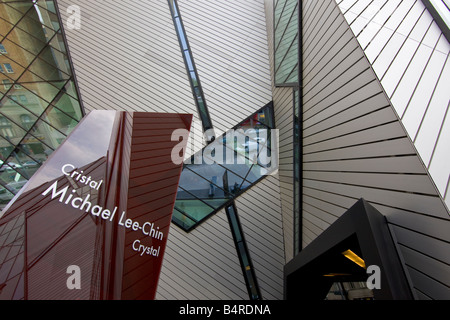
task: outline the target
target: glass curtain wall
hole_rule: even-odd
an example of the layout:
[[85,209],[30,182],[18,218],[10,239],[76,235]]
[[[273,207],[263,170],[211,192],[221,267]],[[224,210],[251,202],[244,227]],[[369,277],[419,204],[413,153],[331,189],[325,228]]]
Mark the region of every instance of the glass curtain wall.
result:
[[35,0],[0,2],[0,155],[0,209],[4,207],[40,166],[59,145],[77,124],[83,115],[67,51],[62,28],[54,1]]

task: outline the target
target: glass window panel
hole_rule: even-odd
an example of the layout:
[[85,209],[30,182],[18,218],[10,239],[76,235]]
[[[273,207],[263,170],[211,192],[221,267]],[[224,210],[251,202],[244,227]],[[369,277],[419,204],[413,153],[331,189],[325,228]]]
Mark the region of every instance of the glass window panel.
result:
[[56,81],[59,85],[62,81],[69,80],[70,76],[62,72],[58,69],[46,63],[39,59],[36,59],[29,68],[22,76],[19,81],[20,83],[29,82],[34,82],[47,81],[52,83]]
[[[16,169],[25,179],[30,179],[31,177],[41,165],[43,161],[36,160],[30,157],[29,154],[33,154],[33,150],[26,144],[22,144],[20,148],[15,148],[12,154],[9,158],[11,162],[15,164]],[[27,153],[23,152],[22,149],[27,150]]]
[[72,73],[68,64],[68,59],[66,55],[62,52],[48,45],[39,56],[39,60],[34,62],[31,68],[32,71],[40,75],[42,72],[38,70],[44,70],[48,67],[57,69],[66,74],[62,78],[66,78],[72,74]]
[[185,50],[183,51],[186,59],[187,67],[189,71],[194,71],[194,69],[193,60],[189,51],[190,50]]
[[169,2],[171,7],[173,11],[173,15],[174,17],[178,17],[179,15],[177,4],[175,0],[170,0],[170,2]]
[[298,82],[298,63],[293,70],[292,70],[290,75],[288,75],[285,81],[285,83],[294,83]]
[[35,2],[35,3],[42,8],[43,8],[55,14],[56,14],[56,10],[55,5],[53,0],[39,0]]
[[243,186],[248,186],[248,183],[247,183],[239,176],[235,174],[231,171],[230,170],[226,170],[223,176],[223,187],[228,193],[232,195],[236,195],[243,191]]
[[4,160],[8,158],[14,149],[16,147],[7,140],[2,137],[0,137],[0,155],[1,159],[0,162],[0,166],[3,166],[4,164]]
[[243,262],[244,267],[248,267],[249,265],[249,261],[247,253],[245,249],[244,243],[243,242],[239,242],[238,244],[237,242],[237,248],[239,252],[242,259],[242,264]]
[[192,168],[195,172],[185,167],[181,175],[179,184],[182,189],[190,191],[189,193],[199,199],[220,198],[225,198],[226,196],[225,191],[217,186],[221,184],[222,176],[225,170],[216,165],[196,165]]
[[[196,87],[198,87],[199,83],[198,84],[197,76],[195,72],[191,71],[192,72],[189,72],[193,86]],[[195,91],[197,90],[195,89],[194,89]]]
[[[58,94],[60,93],[60,89],[63,88],[67,81],[55,81],[51,83],[43,82],[21,82],[19,78],[19,84],[21,85],[32,93],[33,97],[29,97],[35,102],[33,103],[38,103],[46,106],[55,99]],[[37,80],[40,77],[34,76]]]
[[[3,63],[3,68],[6,73],[12,73],[16,72],[13,70],[18,68],[17,67],[15,63],[10,60],[9,59],[7,63]],[[15,68],[12,67],[12,64],[14,64]]]
[[[57,31],[60,29],[60,25],[58,19],[58,17],[56,13],[48,10],[38,5],[34,5],[34,7],[33,11],[36,11],[38,17],[40,22],[47,28],[49,28],[55,31]],[[32,17],[31,18],[35,19],[36,15],[32,14],[34,15],[28,14]]]
[[15,43],[32,54],[36,55],[44,48],[46,39],[39,39],[18,28],[14,28],[8,35],[7,39],[10,41]]
[[233,233],[235,234],[236,241],[239,242],[243,241],[243,239],[240,231],[239,224],[237,220],[236,214],[232,205],[228,209],[230,221],[233,229]]
[[270,173],[269,170],[256,164],[252,166],[251,169],[245,179],[252,183],[254,183],[261,178],[266,175]]
[[[4,20],[5,21],[1,21],[2,27],[1,31],[5,33],[7,32],[18,22],[23,15],[24,14],[19,11],[18,11],[9,4],[1,3],[0,4],[0,18]],[[28,9],[30,6],[30,4],[28,4]]]
[[37,154],[41,157],[45,159],[51,154],[51,152],[57,148],[65,138],[66,136],[56,129],[41,120],[39,120],[33,128],[34,132],[33,135],[29,135],[24,139],[24,143],[29,145],[33,150]]
[[55,32],[52,28],[43,24],[43,19],[39,15],[37,11],[33,8],[34,9],[28,11],[26,15],[17,23],[15,29],[19,28],[35,38],[40,40],[45,43],[52,38]]
[[61,32],[62,31],[58,31],[56,35],[49,41],[49,45],[63,53],[67,53],[63,36]]
[[[65,86],[63,90],[64,90],[65,94],[69,95],[72,98],[78,101],[78,94],[75,87],[74,81],[68,81]],[[76,110],[76,114],[82,115],[80,110]],[[63,108],[60,109],[64,110]]]
[[174,19],[176,29],[179,34],[179,38],[181,43],[181,46],[182,50],[186,50],[188,49],[187,40],[179,17],[178,17]]
[[25,179],[29,180],[31,176],[28,174],[28,170],[25,170],[23,163],[30,161],[31,159],[18,149],[14,149],[9,158],[5,161],[7,165],[8,166],[12,168],[20,175]]
[[7,57],[23,67],[27,67],[35,57],[35,55],[27,51],[22,48],[17,44],[9,40],[10,39],[6,39],[2,42],[5,48],[8,52]]
[[34,114],[36,117],[43,113],[48,105],[47,101],[44,101],[31,92],[24,89],[19,89],[14,87],[10,89],[8,94],[9,100],[6,96],[2,100],[0,106],[8,107],[7,111],[3,110],[1,111],[7,113],[14,112],[18,114],[27,113]]
[[18,144],[23,137],[25,136],[26,132],[26,131],[8,118],[2,113],[0,113],[0,135],[14,145]]
[[277,26],[279,22],[279,19],[282,17],[282,13],[283,11],[287,0],[277,0],[275,6],[276,6],[274,12],[275,20],[275,24],[273,25]]
[[297,66],[298,62],[298,57],[297,38],[289,49],[287,53],[282,57],[283,59],[276,72],[277,81],[281,83],[285,83],[286,79]]
[[[279,15],[279,22],[275,31],[275,78],[277,84],[289,83],[294,82],[298,82],[297,72],[293,72],[293,71],[298,63],[298,1],[288,1],[282,12],[276,10],[274,14]],[[275,16],[276,20],[278,17]]]
[[52,147],[46,144],[48,141],[45,141],[42,133],[40,133],[42,129],[34,127],[36,131],[32,134],[28,134],[23,140],[19,148],[26,150],[27,154],[28,154],[33,158],[30,160],[34,162],[28,162],[27,166],[31,167],[40,166],[48,157],[52,153],[56,146]]
[[[284,37],[287,31],[290,28],[294,29],[296,27],[294,23],[297,19],[297,14],[298,1],[287,1],[286,5],[281,13],[278,23],[276,27],[275,34],[276,40],[275,45],[276,47],[280,45],[280,42],[284,41]],[[289,23],[295,20],[292,24]]]
[[32,5],[31,1],[16,1],[10,0],[12,1],[2,1],[4,2],[8,2],[7,6],[9,7],[9,10],[14,10],[20,13],[21,17],[24,13],[25,14],[30,10],[32,10]]
[[269,128],[274,128],[275,126],[273,122],[273,115],[271,111],[271,108],[267,107],[258,112],[257,115],[257,120],[258,122],[263,124]]
[[[186,163],[181,175],[176,207],[180,211],[177,215],[185,214],[193,220],[200,221],[221,208],[264,175],[268,174],[268,170],[260,166],[252,164],[249,159],[244,156],[245,151],[255,147],[255,156],[268,150],[267,156],[271,156],[269,143],[271,131],[262,122],[272,124],[272,110],[270,105],[243,121],[237,128],[252,130],[242,133],[223,135],[210,144],[191,158],[191,163]],[[227,148],[227,139],[234,139]],[[234,151],[240,146],[244,149],[239,152]],[[178,225],[182,225],[175,216],[174,220]],[[251,135],[243,140],[244,134]],[[248,176],[247,181],[243,178]]]
[[186,212],[191,218],[197,221],[201,221],[202,220],[209,215],[214,212],[214,208],[212,208],[203,202],[199,200],[179,200],[177,199],[175,203],[175,208],[176,208],[182,212]]
[[26,97],[25,95],[14,95],[9,97],[12,99],[8,99],[6,96],[0,103],[1,113],[13,121],[26,130],[30,129],[30,128],[38,118],[35,114],[31,113],[28,109],[24,108],[21,104]]
[[183,171],[187,171],[183,174],[192,174],[200,176],[209,191],[208,192],[208,197],[221,197],[223,198],[227,196],[223,184],[223,177],[226,172],[225,168],[221,167],[218,165],[186,165]]
[[204,203],[205,203],[209,206],[215,208],[213,209],[217,209],[215,211],[223,206],[228,200],[229,199],[219,198],[214,198],[212,199],[202,199]]
[[68,116],[72,118],[77,121],[81,120],[82,116],[81,112],[81,108],[78,100],[64,93],[65,94],[59,95],[58,94],[58,99],[53,102],[52,104],[54,105]]
[[47,110],[40,118],[63,133],[67,135],[71,132],[78,123],[79,122],[65,114],[58,109],[56,107],[50,106]]
[[[14,196],[14,194],[12,193],[4,187],[4,186],[0,184],[0,209],[3,209],[9,202]],[[0,168],[0,173],[2,169],[3,168]]]
[[260,151],[258,155],[257,164],[262,167],[268,169],[266,170],[271,171],[277,169],[276,164],[276,159],[272,159],[272,155],[274,156],[276,155],[272,153],[272,151],[270,147],[270,136],[269,139],[266,143],[262,144],[261,145]]
[[174,222],[185,230],[188,230],[195,226],[197,223],[198,222],[194,220],[187,216],[186,214],[182,213],[175,208],[173,211],[173,213],[172,218]]
[[[252,129],[247,129],[235,130],[230,132],[221,138],[222,143],[225,148],[224,148],[222,152],[223,156],[223,163],[228,160],[226,157],[232,154],[226,149],[230,149],[235,152],[232,163],[239,163],[252,164],[254,159],[257,155],[258,151],[258,142],[252,138],[257,138],[257,134],[255,130],[251,128]],[[220,139],[217,139],[217,144],[219,144]],[[244,162],[237,162],[240,161],[246,161]]]
[[[23,186],[28,180],[25,177],[15,170],[8,164],[9,165],[2,166],[0,169],[0,180],[2,183],[3,187],[4,187],[11,193],[16,194]],[[11,165],[15,165],[12,162]]]
[[0,86],[0,90],[2,99],[11,87],[12,85],[12,81],[9,79],[3,79],[1,82]]

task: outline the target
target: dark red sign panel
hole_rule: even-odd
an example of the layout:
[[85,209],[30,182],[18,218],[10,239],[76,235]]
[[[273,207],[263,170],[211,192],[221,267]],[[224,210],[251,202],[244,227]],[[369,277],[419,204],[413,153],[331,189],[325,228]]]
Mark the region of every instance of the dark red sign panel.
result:
[[192,115],[105,111],[93,111],[83,120],[60,147],[52,155],[4,211],[0,223],[0,299],[154,299],[178,187],[182,164],[172,161],[172,151],[185,149],[186,139],[172,139],[172,133],[178,129],[190,130]]

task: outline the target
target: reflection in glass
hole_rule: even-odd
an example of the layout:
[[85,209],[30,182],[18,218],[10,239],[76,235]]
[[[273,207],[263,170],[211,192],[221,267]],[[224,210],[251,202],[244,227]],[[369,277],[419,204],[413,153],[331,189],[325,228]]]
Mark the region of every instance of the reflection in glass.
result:
[[[186,160],[181,174],[175,207],[173,222],[184,230],[189,231],[220,210],[238,196],[273,170],[269,157],[272,153],[271,146],[271,129],[273,129],[273,113],[272,102],[264,107],[221,136],[190,158]],[[259,164],[262,159],[265,165]],[[251,155],[256,156],[256,162]]]
[[0,75],[1,84],[0,89],[0,196],[0,208],[3,208],[20,188],[58,146],[72,130],[84,115],[79,101],[61,28],[53,1],[40,1],[0,2],[0,34],[4,36],[0,46],[1,51],[0,62],[3,71]]

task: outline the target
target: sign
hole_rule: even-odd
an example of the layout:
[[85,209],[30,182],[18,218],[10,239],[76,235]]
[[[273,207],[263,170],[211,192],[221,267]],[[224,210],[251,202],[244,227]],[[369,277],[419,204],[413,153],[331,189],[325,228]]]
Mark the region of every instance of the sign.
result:
[[0,270],[0,279],[5,279],[0,295],[0,299],[62,299],[105,300],[154,299],[170,226],[182,165],[173,163],[171,159],[172,149],[187,141],[172,141],[172,131],[181,129],[190,130],[192,115],[105,111],[92,111],[80,123],[63,143],[35,174],[3,212],[0,222],[0,238],[7,238],[0,249],[20,248],[3,263],[9,266]]

